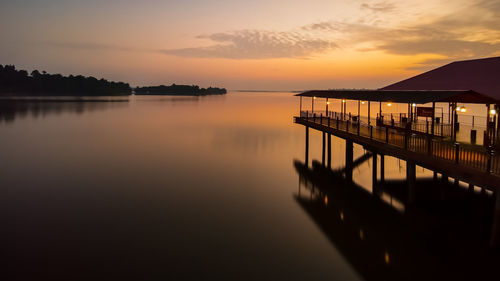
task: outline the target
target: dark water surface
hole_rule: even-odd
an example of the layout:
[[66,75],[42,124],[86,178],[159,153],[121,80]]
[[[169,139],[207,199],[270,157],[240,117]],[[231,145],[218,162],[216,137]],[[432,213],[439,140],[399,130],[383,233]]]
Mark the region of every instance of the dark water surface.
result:
[[[491,194],[469,193],[465,188],[431,182],[432,172],[417,168],[422,202],[415,210],[406,207],[404,189],[405,163],[393,158],[386,158],[386,187],[377,197],[372,195],[370,160],[357,167],[353,175],[356,187],[346,184],[337,175],[325,172],[317,163],[304,167],[304,127],[293,124],[292,116],[298,112],[298,100],[290,93],[231,93],[225,96],[201,97],[173,97],[163,96],[131,97],[129,102],[94,101],[80,102],[0,102],[0,184],[2,191],[0,201],[3,225],[7,280],[206,280],[417,280],[421,278],[472,277],[471,272],[481,272],[482,281],[493,277],[487,269],[498,265],[498,254],[487,247],[488,243],[493,202]],[[333,138],[333,169],[341,168],[345,161],[343,140]],[[321,134],[312,130],[310,159],[321,160]],[[355,146],[355,158],[365,153],[362,147]]]

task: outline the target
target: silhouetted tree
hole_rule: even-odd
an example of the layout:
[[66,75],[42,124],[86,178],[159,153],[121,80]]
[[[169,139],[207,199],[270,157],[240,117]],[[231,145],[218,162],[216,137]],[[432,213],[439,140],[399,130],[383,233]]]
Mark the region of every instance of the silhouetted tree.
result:
[[223,88],[214,88],[210,87],[206,89],[200,87],[196,85],[188,86],[190,85],[180,85],[172,84],[171,86],[159,85],[161,86],[139,87],[135,88],[134,90],[137,95],[159,95],[163,94],[174,95],[209,95],[226,94],[227,90]]
[[131,94],[131,89],[128,83],[118,82],[111,82],[104,79],[99,80],[93,77],[85,77],[81,75],[75,76],[71,75],[66,77],[60,74],[48,74],[45,70],[41,73],[37,70],[32,71],[30,76],[26,70],[16,70],[14,65],[0,65],[0,95],[10,95],[14,94],[31,95],[87,95],[91,96],[100,95],[126,95]]

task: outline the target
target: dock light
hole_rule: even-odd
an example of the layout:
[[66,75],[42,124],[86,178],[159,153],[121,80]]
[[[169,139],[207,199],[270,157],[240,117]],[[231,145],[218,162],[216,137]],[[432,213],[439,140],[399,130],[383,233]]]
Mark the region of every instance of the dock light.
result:
[[345,100],[343,98],[342,103],[345,103]]
[[491,109],[490,112],[491,115],[495,115],[497,113],[495,109]]
[[462,107],[457,106],[459,107],[456,107],[456,111],[459,112],[460,112],[461,108]]
[[461,113],[463,113],[467,112],[467,108],[465,107],[461,107],[460,110]]
[[411,105],[414,107],[416,107],[416,104],[414,103]]
[[387,106],[390,107],[392,106],[392,103],[388,103]]
[[314,95],[313,99],[316,100],[316,97]]
[[365,104],[365,101],[362,101],[361,104]]
[[331,103],[328,101],[325,103],[328,105]]

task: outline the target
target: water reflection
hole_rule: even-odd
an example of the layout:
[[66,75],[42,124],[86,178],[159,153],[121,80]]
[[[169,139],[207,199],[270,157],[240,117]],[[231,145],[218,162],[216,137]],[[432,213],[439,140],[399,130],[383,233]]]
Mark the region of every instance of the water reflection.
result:
[[3,160],[0,164],[2,220],[6,222],[4,256],[9,258],[5,280],[294,280],[359,280],[357,276],[338,252],[332,250],[329,243],[303,213],[300,207],[286,195],[295,190],[296,175],[289,161],[303,154],[302,129],[292,124],[290,118],[297,105],[296,97],[288,93],[231,93],[223,98],[204,98],[202,102],[141,102],[159,97],[131,97],[127,107],[77,115],[70,113],[41,118],[17,118],[14,124],[0,127],[0,149]]
[[[319,227],[337,249],[338,248],[359,274],[367,280],[423,280],[427,279],[440,280],[498,280],[497,267],[500,262],[500,252],[489,248],[489,242],[494,203],[492,196],[484,193],[477,193],[446,183],[440,183],[431,179],[418,179],[416,187],[419,203],[408,204],[407,182],[395,180],[378,186],[374,193],[355,183],[345,181],[341,173],[335,172],[313,160],[312,167],[296,160],[294,166],[299,178],[299,190],[294,196],[295,200]],[[383,196],[393,198],[402,204],[403,212],[389,203]]]
[[18,118],[32,117],[35,118],[42,118],[48,115],[58,115],[65,113],[83,114],[85,112],[90,112],[99,110],[103,110],[111,108],[124,107],[128,105],[128,98],[120,97],[83,98],[61,97],[55,97],[51,98],[0,98],[0,123],[12,123]]

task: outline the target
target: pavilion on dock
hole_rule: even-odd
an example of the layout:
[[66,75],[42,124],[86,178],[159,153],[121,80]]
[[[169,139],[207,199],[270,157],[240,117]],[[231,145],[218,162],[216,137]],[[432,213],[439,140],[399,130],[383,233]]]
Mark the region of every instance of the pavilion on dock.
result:
[[[484,129],[478,137],[483,139],[479,144],[489,147],[500,145],[499,136],[500,84],[498,80],[500,76],[500,57],[455,62],[416,76],[376,90],[355,90],[351,89],[327,90],[314,90],[297,94],[300,98],[300,107],[301,117],[306,115],[337,119],[371,126],[373,122],[378,127],[382,127],[419,134],[424,134],[442,138],[454,142],[458,141],[469,144],[476,144],[478,129]],[[484,110],[486,114],[480,116],[466,115],[467,108],[469,104],[481,104],[487,106]],[[386,114],[385,110],[396,104],[403,104],[408,106],[406,112],[390,113]],[[311,107],[307,110],[303,109],[303,97],[311,97]],[[349,111],[346,103],[357,101],[357,110],[351,106]],[[372,105],[379,106],[372,111]],[[366,113],[361,111],[362,104]],[[376,117],[373,121],[373,116],[376,111]],[[341,109],[336,111],[331,109]]]
[[[448,182],[450,178],[454,178],[454,183],[457,187],[461,181],[469,184],[469,190],[474,190],[475,186],[492,191],[495,197],[495,212],[491,238],[491,246],[500,247],[500,136],[498,111],[500,110],[500,57],[453,63],[377,90],[334,90],[308,91],[296,95],[300,97],[300,115],[294,118],[295,123],[305,126],[305,167],[309,166],[309,128],[322,132],[322,158],[321,165],[330,170],[332,156],[331,135],[345,140],[345,168],[337,172],[348,182],[352,182],[353,170],[356,166],[353,154],[353,144],[359,145],[370,152],[365,158],[372,157],[372,187],[378,186],[377,173],[384,180],[384,156],[390,156],[406,161],[406,182],[408,186],[408,204],[414,205],[417,200],[416,185],[416,165],[433,171],[435,181],[440,173],[442,182]],[[484,116],[474,116],[466,122],[468,108],[476,107],[474,111],[477,115],[478,105]],[[476,142],[477,128],[484,128],[481,141]],[[311,98],[310,108],[304,103],[303,98]],[[380,169],[376,162],[380,156]],[[469,139],[462,137],[469,134]]]

